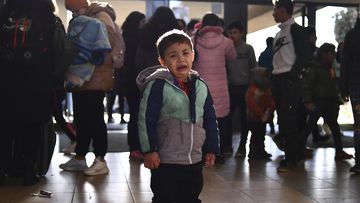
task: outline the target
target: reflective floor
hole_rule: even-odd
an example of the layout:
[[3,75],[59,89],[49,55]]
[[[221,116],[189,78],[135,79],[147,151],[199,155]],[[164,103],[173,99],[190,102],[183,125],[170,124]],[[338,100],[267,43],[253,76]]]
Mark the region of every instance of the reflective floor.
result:
[[[275,146],[270,137],[266,136],[266,150],[273,155],[271,161],[256,161],[231,157],[226,158],[226,164],[218,165],[210,169],[204,169],[204,187],[201,196],[202,201],[206,203],[282,202],[286,203],[305,202],[351,202],[356,203],[360,202],[360,176],[348,172],[349,167],[354,164],[354,160],[340,161],[334,161],[334,148],[319,148],[314,151],[314,157],[304,162],[293,172],[280,174],[276,172],[276,168],[283,154]],[[150,173],[141,162],[128,161],[129,153],[109,153],[106,157],[110,171],[109,175],[93,177],[86,177],[80,173],[66,172],[59,169],[58,165],[66,161],[71,157],[58,153],[57,145],[49,172],[37,185],[29,187],[21,186],[21,179],[7,179],[5,185],[0,188],[0,203],[12,202],[19,203],[27,202],[40,203],[44,202],[77,203],[93,202],[98,203],[140,203],[151,202],[152,193],[149,186],[150,182]],[[53,193],[53,198],[32,197],[29,193],[36,193],[40,190],[47,190]],[[94,156],[90,154],[86,157],[90,166]],[[234,136],[234,149],[238,141],[240,136]],[[347,153],[354,153],[353,148],[344,148]]]

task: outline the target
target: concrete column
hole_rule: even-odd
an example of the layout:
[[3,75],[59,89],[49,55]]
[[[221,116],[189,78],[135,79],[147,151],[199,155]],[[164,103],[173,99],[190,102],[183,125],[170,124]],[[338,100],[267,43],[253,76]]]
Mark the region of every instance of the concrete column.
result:
[[[225,2],[224,5],[224,20],[226,24],[228,24],[232,22],[232,21],[239,20],[241,21],[244,29],[244,33],[247,33],[248,28],[247,24],[248,18],[248,4],[246,0],[238,0],[240,1]],[[244,38],[246,36],[245,34]]]
[[308,26],[310,26],[315,27],[316,25],[316,12],[317,8],[316,5],[312,4],[306,4],[307,10]]

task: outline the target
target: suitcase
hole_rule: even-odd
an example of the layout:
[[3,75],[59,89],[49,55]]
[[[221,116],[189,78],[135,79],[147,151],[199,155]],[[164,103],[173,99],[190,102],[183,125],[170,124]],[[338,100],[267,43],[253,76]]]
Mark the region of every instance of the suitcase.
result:
[[[40,142],[37,156],[36,160],[36,164],[37,172],[39,176],[45,176],[49,168],[50,164],[53,154],[56,142],[56,134],[54,129],[54,125],[52,121],[43,124],[41,131]],[[11,159],[12,163],[8,172],[9,175],[16,177],[22,176],[24,168],[25,161],[23,148],[24,142],[21,136],[18,136],[13,139],[12,148]]]
[[56,134],[54,129],[54,125],[52,121],[48,122],[50,123],[44,123],[42,131],[43,131],[40,142],[40,147],[38,156],[37,163],[38,174],[41,176],[45,176],[49,168],[54,151],[54,150],[56,143]]

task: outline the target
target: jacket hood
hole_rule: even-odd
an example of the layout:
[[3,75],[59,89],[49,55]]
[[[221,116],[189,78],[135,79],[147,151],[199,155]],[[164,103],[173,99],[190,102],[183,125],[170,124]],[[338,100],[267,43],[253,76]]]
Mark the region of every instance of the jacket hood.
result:
[[269,86],[269,80],[264,80],[264,75],[266,78],[267,74],[267,69],[263,67],[255,67],[250,70],[251,78],[251,82],[257,86],[260,90],[265,91]]
[[225,39],[223,35],[223,30],[221,27],[217,26],[206,26],[200,30],[198,34],[200,35],[197,38],[197,44],[209,49],[217,47],[222,43],[223,43]]
[[95,1],[93,2],[92,2],[90,6],[89,6],[87,10],[86,15],[91,16],[92,16],[102,11],[106,12],[112,19],[114,21],[116,20],[116,16],[115,11],[111,5],[109,3],[105,2],[99,2]]
[[168,80],[172,82],[174,82],[174,79],[170,73],[170,71],[165,67],[160,65],[156,65],[156,66],[149,67],[141,71],[138,75],[136,79],[137,84],[141,92],[142,91],[145,89],[147,83],[155,79],[161,79]]
[[[137,86],[139,87],[140,91],[143,91],[145,88],[148,82],[149,82],[155,79],[160,79],[168,81],[173,84],[175,83],[175,79],[174,77],[169,70],[169,69],[164,66],[158,65],[150,67],[149,67],[141,71],[138,75],[136,79]],[[189,75],[190,79],[191,79],[195,77],[199,77],[199,75],[196,71],[192,70],[191,69]]]

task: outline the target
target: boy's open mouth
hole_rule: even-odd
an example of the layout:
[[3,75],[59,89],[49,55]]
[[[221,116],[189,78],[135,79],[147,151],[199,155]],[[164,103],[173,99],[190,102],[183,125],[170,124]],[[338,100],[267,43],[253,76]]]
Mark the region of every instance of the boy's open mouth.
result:
[[180,66],[178,67],[177,68],[178,71],[186,70],[187,67],[185,66]]

